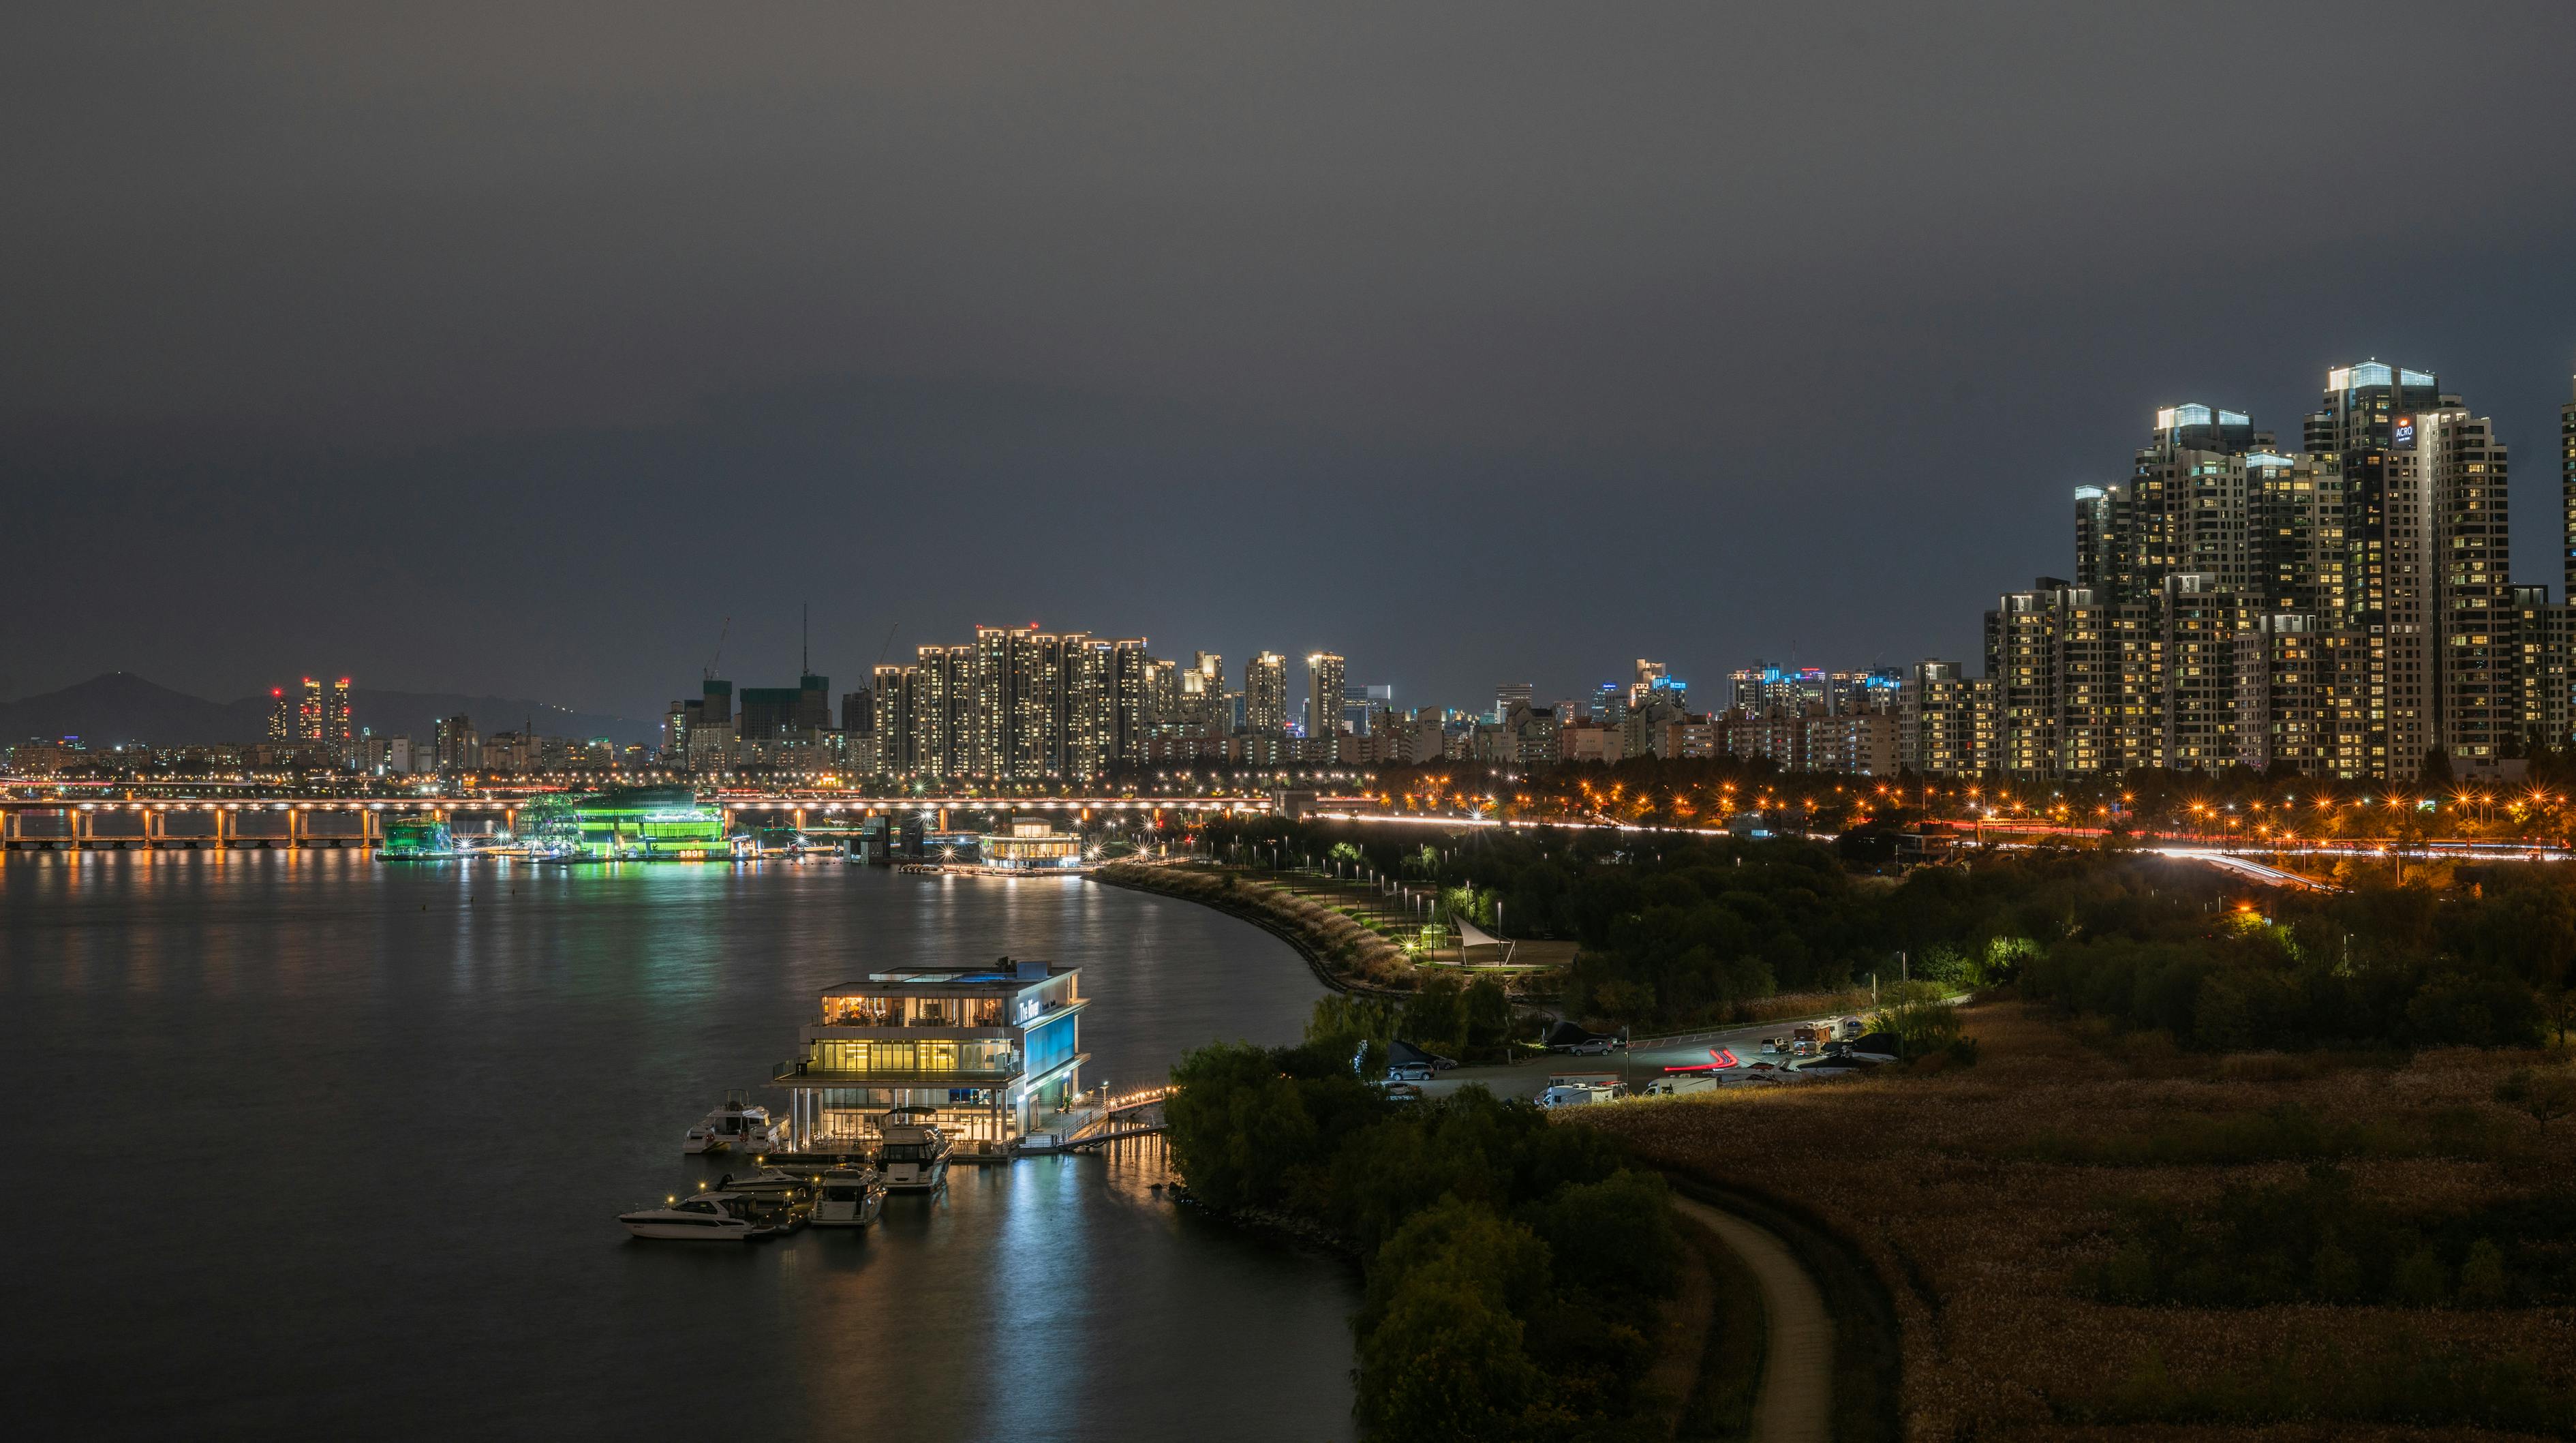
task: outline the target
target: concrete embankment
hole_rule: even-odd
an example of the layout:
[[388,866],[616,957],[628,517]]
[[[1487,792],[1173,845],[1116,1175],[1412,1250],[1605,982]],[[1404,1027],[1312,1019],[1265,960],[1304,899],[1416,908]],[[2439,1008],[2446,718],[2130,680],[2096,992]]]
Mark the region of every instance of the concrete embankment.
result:
[[1205,868],[1111,863],[1093,872],[1094,881],[1197,903],[1239,917],[1280,937],[1299,952],[1320,981],[1337,991],[1399,998],[1411,992],[1415,970],[1395,945],[1371,929],[1323,905],[1268,886],[1246,882],[1236,873]]

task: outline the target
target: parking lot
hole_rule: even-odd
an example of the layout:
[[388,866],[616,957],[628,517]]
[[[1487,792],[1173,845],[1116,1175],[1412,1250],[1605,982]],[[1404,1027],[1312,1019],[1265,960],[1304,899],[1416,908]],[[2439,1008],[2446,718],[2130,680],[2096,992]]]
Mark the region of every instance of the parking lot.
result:
[[1785,1037],[1804,1019],[1784,1019],[1674,1039],[1644,1039],[1634,1048],[1598,1056],[1551,1053],[1506,1066],[1459,1067],[1438,1073],[1434,1080],[1420,1085],[1426,1098],[1439,1098],[1464,1086],[1481,1083],[1499,1097],[1533,1099],[1546,1088],[1551,1077],[1577,1074],[1613,1078],[1625,1083],[1632,1093],[1641,1093],[1646,1083],[1665,1076],[1664,1068],[1710,1063],[1713,1050],[1731,1050],[1741,1065],[1762,1061],[1785,1065],[1787,1056],[1764,1056],[1759,1050],[1763,1037]]

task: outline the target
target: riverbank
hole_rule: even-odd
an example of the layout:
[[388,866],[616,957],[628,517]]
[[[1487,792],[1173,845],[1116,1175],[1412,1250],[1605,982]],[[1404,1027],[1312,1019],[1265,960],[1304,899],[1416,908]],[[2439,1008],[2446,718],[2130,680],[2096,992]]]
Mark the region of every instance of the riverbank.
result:
[[1113,861],[1094,870],[1093,881],[1196,903],[1254,923],[1292,945],[1322,983],[1340,992],[1399,999],[1411,995],[1426,975],[1497,976],[1515,1002],[1547,1002],[1557,998],[1560,973],[1420,966],[1408,958],[1403,948],[1380,932],[1335,907],[1236,869],[1204,863],[1152,864]]
[[1095,869],[1093,881],[1195,903],[1246,920],[1283,939],[1302,956],[1317,978],[1335,991],[1401,999],[1415,990],[1420,973],[1395,944],[1352,919],[1274,887],[1251,882],[1230,869],[1194,864],[1152,865],[1118,861]]

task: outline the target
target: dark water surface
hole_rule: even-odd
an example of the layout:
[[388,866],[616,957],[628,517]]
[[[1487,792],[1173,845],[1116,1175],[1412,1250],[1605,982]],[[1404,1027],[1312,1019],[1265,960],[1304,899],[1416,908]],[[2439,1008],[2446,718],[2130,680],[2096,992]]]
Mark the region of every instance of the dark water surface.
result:
[[1087,884],[922,878],[836,865],[534,868],[501,862],[387,865],[350,853],[13,855],[0,862],[0,1076],[14,1126],[5,1357],[12,1424],[53,1435],[1032,1439],[1349,1437],[1351,1278],[1337,1265],[1237,1234],[1161,1202],[1159,1140],[1110,1156],[953,1168],[945,1196],[891,1198],[881,1226],[752,1246],[630,1243],[612,1217],[740,1163],[682,1158],[681,1133],[726,1091],[765,1079],[826,987],[898,961],[1040,957],[1083,967],[1085,1082],[1147,1085],[1183,1050],[1214,1037],[1292,1040],[1319,986],[1284,943],[1204,908]]

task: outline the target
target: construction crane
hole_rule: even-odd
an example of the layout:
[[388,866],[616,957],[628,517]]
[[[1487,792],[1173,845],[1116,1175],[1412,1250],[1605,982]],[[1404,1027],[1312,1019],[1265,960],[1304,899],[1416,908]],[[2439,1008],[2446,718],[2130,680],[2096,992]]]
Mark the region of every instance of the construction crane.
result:
[[724,619],[715,653],[703,674],[704,680],[711,681],[717,679],[717,670],[720,664],[722,649],[729,635],[730,619],[729,614]]

